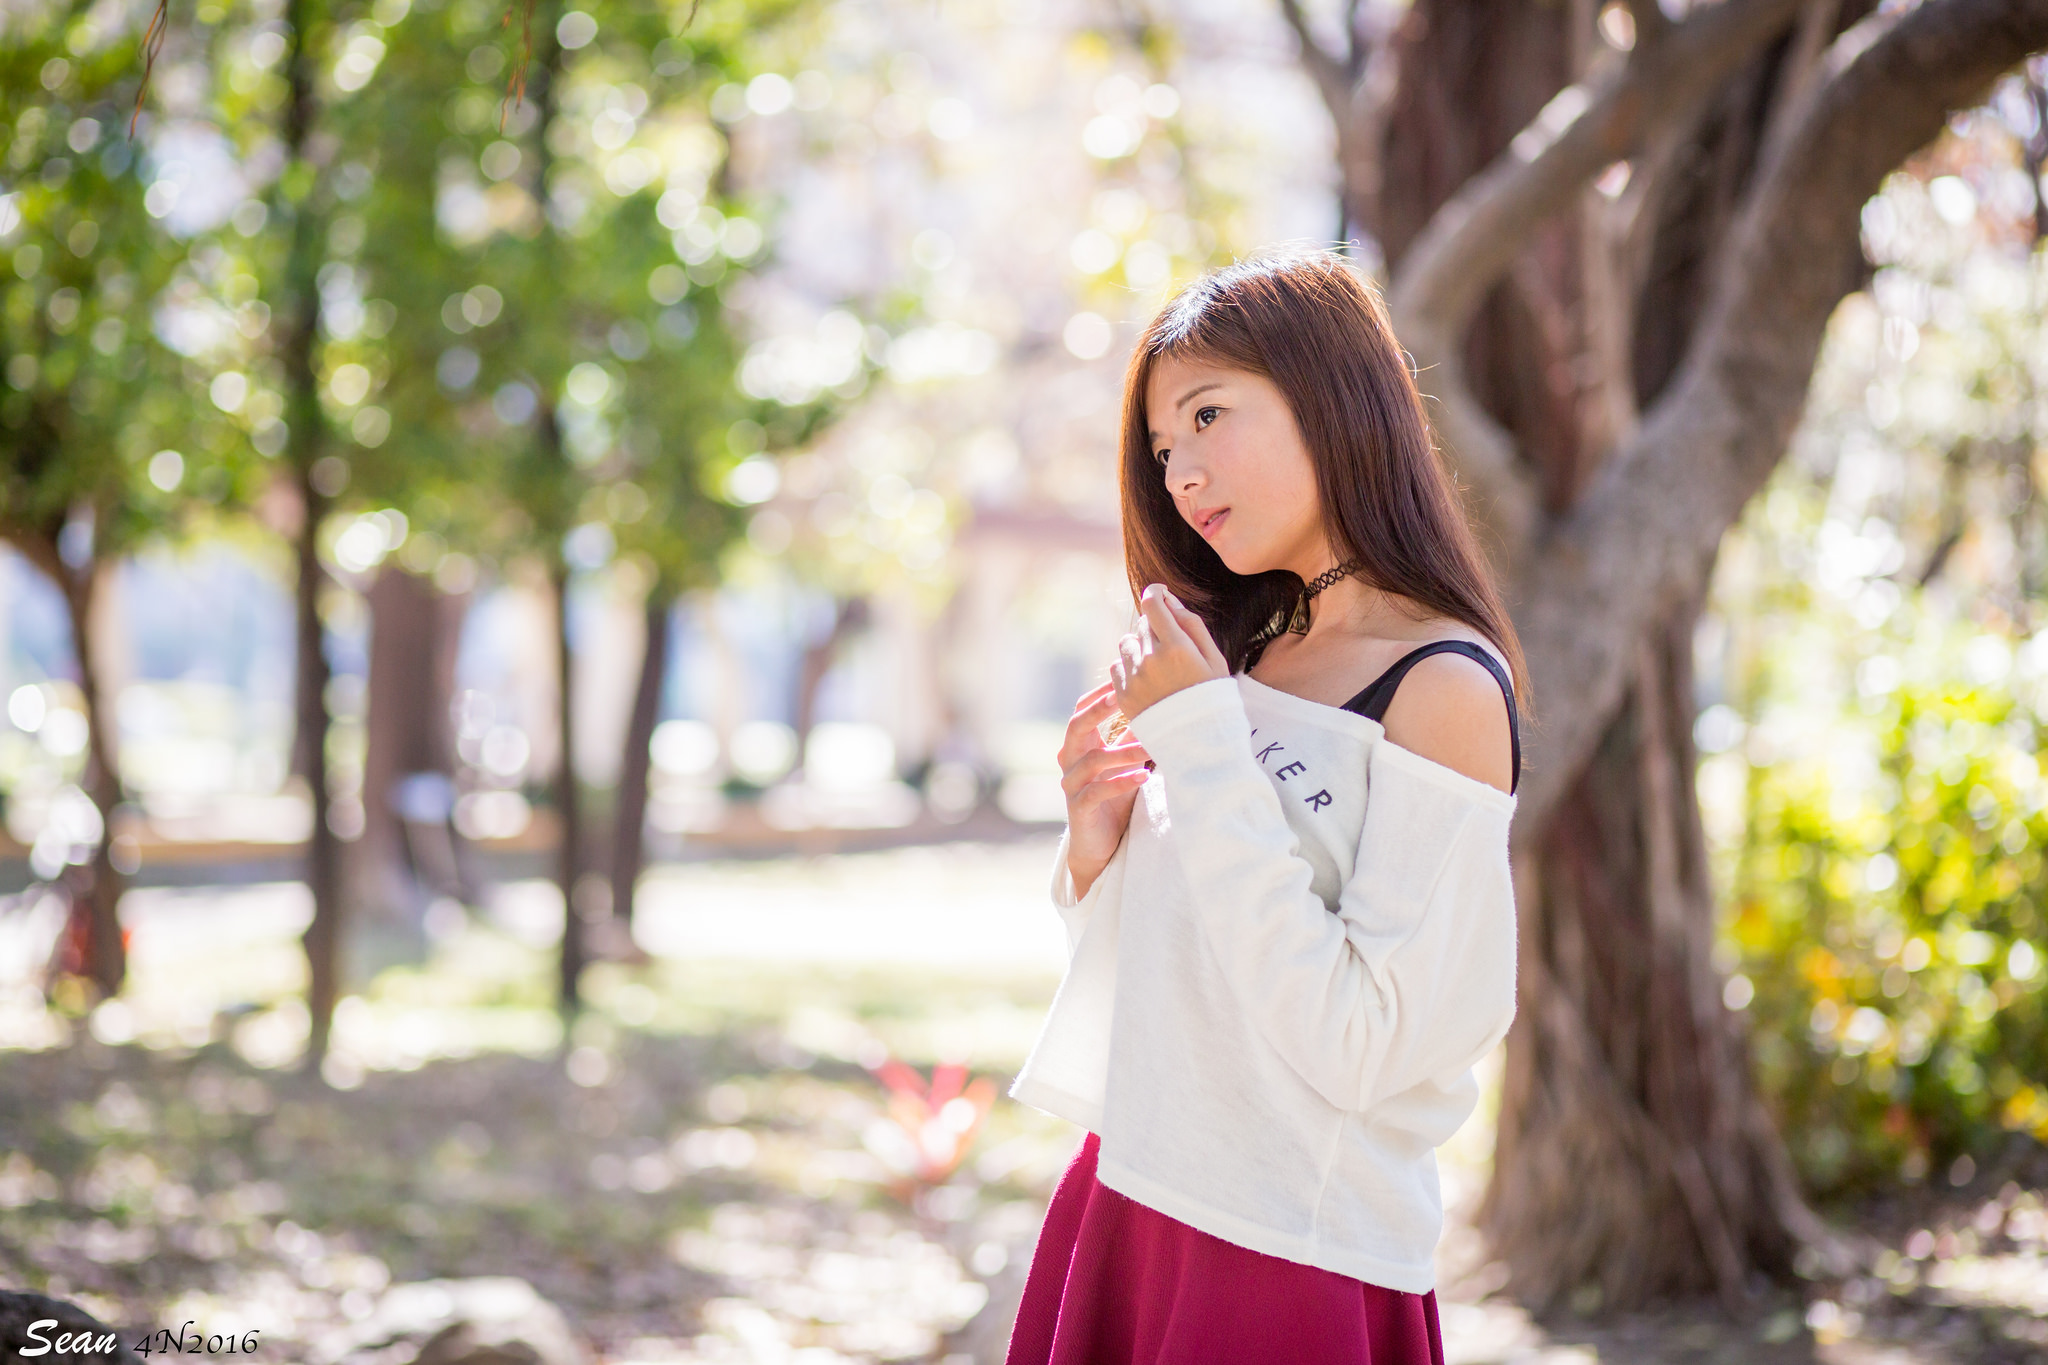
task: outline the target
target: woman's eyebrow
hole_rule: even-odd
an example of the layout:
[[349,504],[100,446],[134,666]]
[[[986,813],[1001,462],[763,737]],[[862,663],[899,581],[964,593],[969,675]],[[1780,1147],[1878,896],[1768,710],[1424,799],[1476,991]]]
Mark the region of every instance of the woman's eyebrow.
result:
[[[1174,403],[1174,411],[1180,411],[1196,393],[1207,393],[1212,389],[1221,389],[1223,382],[1219,379],[1213,379],[1204,385],[1199,385],[1181,394],[1179,403]],[[1159,432],[1145,432],[1145,436],[1154,440],[1159,440]]]

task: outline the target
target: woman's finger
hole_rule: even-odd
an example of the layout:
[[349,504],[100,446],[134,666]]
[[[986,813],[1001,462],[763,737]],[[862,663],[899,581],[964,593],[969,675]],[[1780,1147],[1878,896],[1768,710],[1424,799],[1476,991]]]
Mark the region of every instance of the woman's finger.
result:
[[1078,793],[1090,783],[1127,770],[1147,771],[1145,765],[1151,761],[1140,745],[1132,744],[1088,752],[1080,756],[1063,770],[1061,780],[1062,789],[1070,795]]
[[1099,753],[1098,766],[1111,767],[1121,764],[1142,764],[1152,761],[1142,743],[1134,739],[1128,742],[1105,746]]
[[1149,771],[1150,757],[1137,745],[1123,746],[1114,753],[1104,751],[1085,755],[1070,772],[1062,774],[1062,786],[1071,791],[1078,791],[1086,787],[1089,783],[1131,772],[1143,773]]
[[1161,584],[1149,585],[1141,596],[1141,609],[1154,627],[1155,637],[1169,647],[1186,650],[1201,660],[1213,677],[1229,676],[1230,668],[1201,618],[1185,608],[1172,593]]
[[1115,708],[1116,700],[1112,684],[1106,683],[1089,693],[1095,700],[1082,699],[1086,703],[1077,706],[1066,727],[1057,758],[1063,768],[1079,754],[1093,748],[1102,747],[1103,741],[1099,727],[1105,716]]
[[1106,802],[1128,798],[1150,775],[1150,770],[1141,767],[1096,778],[1072,794],[1070,799],[1079,810],[1087,810]]
[[1124,667],[1126,677],[1136,672],[1146,655],[1141,643],[1135,633],[1127,633],[1119,639],[1118,648],[1119,658]]
[[1184,606],[1169,590],[1165,595],[1176,620],[1180,623],[1204,658],[1218,674],[1228,675],[1230,671],[1228,663],[1202,618]]
[[1115,690],[1113,682],[1105,681],[1084,698],[1070,716],[1069,728],[1085,723],[1091,729],[1100,723],[1115,707]]
[[1141,608],[1152,629],[1153,635],[1162,647],[1183,648],[1198,657],[1206,657],[1176,617],[1168,600],[1164,589],[1156,586],[1147,589],[1141,600]]

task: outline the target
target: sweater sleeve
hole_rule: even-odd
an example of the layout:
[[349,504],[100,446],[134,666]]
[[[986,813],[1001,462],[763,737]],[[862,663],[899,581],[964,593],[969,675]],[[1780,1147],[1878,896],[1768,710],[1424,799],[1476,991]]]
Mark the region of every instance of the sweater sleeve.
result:
[[1058,843],[1052,873],[1051,892],[1054,905],[1063,912],[1073,909],[1078,905],[1080,898],[1075,889],[1075,881],[1068,862],[1071,833],[1071,826],[1063,828]]
[[1107,864],[1097,875],[1085,895],[1076,895],[1075,880],[1068,862],[1071,827],[1062,830],[1053,862],[1050,887],[1051,899],[1065,926],[1070,957],[1078,944],[1095,908],[1102,900],[1108,889],[1120,885],[1125,851],[1129,839],[1121,841]]
[[1311,888],[1312,870],[1256,757],[1236,680],[1225,677],[1181,689],[1140,712],[1130,724],[1165,779],[1174,848],[1191,895],[1190,908],[1256,1029],[1330,1104],[1353,1111],[1424,1082],[1449,1083],[1475,1063],[1504,1035],[1514,1012],[1516,934],[1506,832],[1514,803],[1509,795],[1383,740],[1371,746],[1366,808],[1354,867],[1334,913]]

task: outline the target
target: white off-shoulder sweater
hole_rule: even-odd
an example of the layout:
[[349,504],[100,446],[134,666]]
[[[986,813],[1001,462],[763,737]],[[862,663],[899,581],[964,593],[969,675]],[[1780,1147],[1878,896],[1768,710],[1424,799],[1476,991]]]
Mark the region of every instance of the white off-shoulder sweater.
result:
[[1516,927],[1507,838],[1515,797],[1388,742],[1379,721],[1278,690],[1241,673],[1178,690],[1131,718],[1130,729],[1154,761],[1117,852],[1078,900],[1061,836],[1051,890],[1066,924],[1071,959],[1048,1017],[1011,1095],[1100,1134],[1099,1181],[1139,1202],[1234,1244],[1405,1292],[1429,1291],[1443,1215],[1434,1153],[1475,1107],[1474,1065],[1504,1036],[1515,1010]]

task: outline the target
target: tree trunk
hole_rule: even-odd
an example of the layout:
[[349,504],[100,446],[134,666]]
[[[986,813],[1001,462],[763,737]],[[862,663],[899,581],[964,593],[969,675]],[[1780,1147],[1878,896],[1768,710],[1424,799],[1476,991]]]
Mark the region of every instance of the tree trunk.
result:
[[[1800,1242],[1829,1243],[1789,1177],[1789,1161],[1751,1086],[1747,1054],[1724,1006],[1711,952],[1716,905],[1694,786],[1692,640],[1707,576],[1703,566],[1694,593],[1671,605],[1637,645],[1621,700],[1593,750],[1545,821],[1523,839],[1534,897],[1524,905],[1522,1012],[1510,1040],[1494,1177],[1481,1217],[1520,1294],[1530,1302],[1626,1306],[1665,1296],[1712,1291],[1733,1308],[1744,1300],[1752,1271],[1785,1274]],[[1586,358],[1570,415],[1580,438],[1541,460],[1545,506],[1562,512],[1578,499],[1632,428],[1637,407],[1655,401],[1673,377],[1706,309],[1718,252],[1753,178],[1790,48],[1782,41],[1762,50],[1666,147],[1638,158],[1647,228],[1637,245],[1597,237],[1614,216],[1597,200],[1570,225],[1580,236],[1576,289],[1563,298]]]
[[284,376],[288,460],[302,513],[295,534],[297,578],[295,596],[295,768],[305,775],[312,808],[305,875],[314,913],[302,940],[307,959],[310,1030],[305,1066],[316,1071],[324,1059],[339,988],[342,902],[340,846],[330,821],[326,743],[331,723],[326,694],[330,677],[318,600],[327,577],[318,557],[317,538],[329,504],[314,478],[314,467],[324,454],[325,438],[315,358],[320,315],[317,275],[323,250],[313,182],[318,170],[307,158],[315,122],[316,0],[290,0],[285,14],[289,32],[286,66],[288,92],[282,138],[289,168],[280,185],[296,187],[297,197],[281,187],[278,204],[288,212],[289,235],[278,316],[279,358]]
[[1675,613],[1640,648],[1628,697],[1545,827],[1539,858],[1525,879],[1538,893],[1523,904],[1521,1008],[1510,1040],[1492,1183],[1480,1217],[1519,1294],[1539,1304],[1567,1298],[1581,1310],[1708,1290],[1738,1305],[1752,1267],[1783,1273],[1806,1223],[1771,1131],[1759,1123],[1742,1042],[1725,1007],[1711,957],[1714,896],[1694,788],[1692,636],[1696,604]]
[[69,921],[60,940],[59,963],[72,963],[91,981],[103,999],[119,993],[125,978],[126,955],[117,909],[126,881],[112,863],[113,822],[122,797],[118,771],[115,721],[93,633],[94,609],[102,573],[111,569],[94,553],[78,566],[68,563],[61,548],[63,521],[11,527],[11,537],[27,559],[53,582],[64,600],[87,716],[87,761],[80,785],[100,816],[102,829],[90,864],[65,878],[70,901]]
[[644,859],[644,837],[651,764],[650,742],[659,719],[676,596],[666,583],[658,579],[648,590],[645,608],[645,647],[621,759],[616,799],[613,857],[611,871],[611,911],[625,943],[630,946],[635,890]]
[[451,716],[462,603],[438,591],[429,580],[391,564],[381,569],[368,594],[371,616],[366,752],[363,795],[366,826],[357,847],[357,873],[361,878],[359,899],[368,913],[404,917],[407,928],[417,928],[427,900],[436,895],[458,895],[461,881],[449,835],[455,760]]
[[324,1059],[341,982],[340,950],[344,907],[341,880],[341,846],[330,820],[329,776],[326,740],[331,724],[326,695],[331,678],[318,599],[327,577],[317,554],[316,529],[326,509],[326,500],[312,484],[307,464],[295,469],[305,515],[296,537],[297,579],[295,593],[295,764],[304,775],[312,808],[304,874],[314,911],[302,940],[308,967],[309,1042],[305,1060],[308,1069],[316,1069]]
[[554,592],[556,661],[559,681],[558,728],[558,761],[551,790],[561,836],[556,855],[556,877],[564,903],[564,927],[560,951],[558,995],[561,1011],[572,1014],[580,1008],[580,974],[588,959],[585,928],[585,895],[579,886],[582,841],[580,793],[575,768],[575,710],[573,686],[573,652],[569,628],[569,568],[558,560],[551,567],[551,582]]
[[[575,765],[576,697],[569,617],[570,572],[563,541],[575,515],[577,474],[568,457],[557,402],[567,365],[562,335],[544,331],[537,348],[533,379],[539,391],[533,431],[540,477],[530,510],[554,591],[556,660],[558,676],[558,764],[551,787],[560,833],[555,875],[563,899],[564,923],[559,959],[558,1006],[566,1017],[580,1010],[580,975],[590,956],[585,921],[606,907],[592,903],[592,895],[609,898],[609,880],[584,881],[583,808]],[[541,204],[548,203],[554,157],[549,137],[559,105],[557,86],[563,53],[555,35],[560,5],[539,2],[528,11],[532,37],[527,92],[535,109],[531,146],[534,168],[530,186]],[[536,244],[542,281],[561,278],[561,242],[553,214],[544,208]],[[537,317],[558,300],[543,291],[526,302]],[[553,323],[566,335],[573,327],[565,319]]]
[[806,647],[800,661],[793,723],[800,757],[816,719],[817,697],[824,678],[830,671],[847,639],[866,626],[870,618],[870,604],[864,596],[835,600],[833,622],[825,636]]
[[66,595],[88,722],[87,764],[82,786],[101,816],[102,830],[89,865],[88,897],[90,934],[87,970],[104,998],[119,993],[125,977],[126,949],[118,909],[126,881],[112,861],[114,826],[122,796],[117,757],[115,698],[108,694],[92,630],[94,605],[101,586],[101,573],[111,569],[95,557],[76,569],[66,581]]
[[[1671,609],[1638,645],[1628,688],[1591,756],[1543,826],[1523,838],[1534,897],[1524,904],[1523,996],[1500,1113],[1495,1172],[1480,1219],[1526,1302],[1629,1306],[1658,1297],[1712,1291],[1733,1308],[1746,1296],[1751,1270],[1787,1271],[1797,1228],[1811,1227],[1795,1190],[1773,1188],[1768,1174],[1785,1169],[1778,1137],[1758,1116],[1745,1055],[1733,1044],[1711,955],[1715,904],[1694,790],[1692,638],[1699,597]],[[1661,394],[1702,315],[1715,252],[1753,169],[1778,47],[1761,53],[1687,131],[1684,149],[1639,170],[1639,211],[1657,216],[1642,270],[1609,227],[1618,215],[1591,190],[1582,213],[1561,215],[1533,229],[1521,260],[1488,300],[1466,339],[1472,387],[1536,471],[1543,507],[1553,515],[1571,507],[1631,429],[1636,408]],[[1571,34],[1551,43],[1562,69]]]
[[65,603],[87,718],[87,751],[81,787],[101,817],[102,829],[90,862],[76,876],[70,877],[72,922],[65,939],[83,946],[78,963],[103,999],[117,995],[125,980],[126,953],[117,909],[126,881],[112,863],[113,824],[123,795],[118,773],[114,699],[108,696],[93,630],[95,605],[103,573],[111,570],[95,553],[76,565],[67,561],[61,550],[60,525],[48,528],[47,534],[23,530],[16,538],[26,557],[54,581]]

